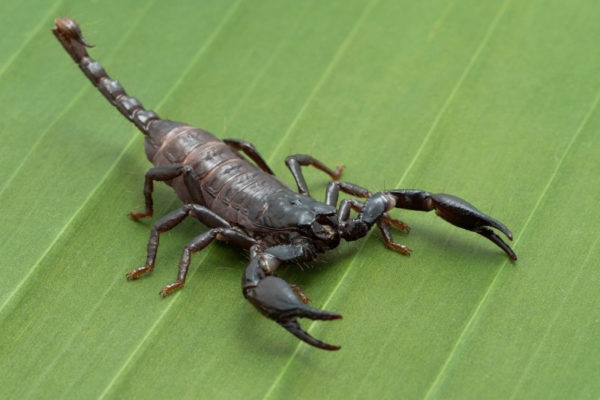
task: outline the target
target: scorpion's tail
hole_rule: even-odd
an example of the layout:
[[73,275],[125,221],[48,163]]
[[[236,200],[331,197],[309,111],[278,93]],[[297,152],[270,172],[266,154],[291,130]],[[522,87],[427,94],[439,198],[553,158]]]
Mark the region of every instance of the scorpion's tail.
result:
[[146,110],[139,101],[134,97],[128,96],[120,83],[110,78],[98,61],[92,60],[87,52],[86,47],[93,47],[84,40],[79,26],[76,22],[69,18],[60,18],[55,21],[55,26],[52,30],[53,33],[80,68],[89,79],[101,92],[125,117],[131,121],[146,135],[148,134],[149,125],[154,121],[160,119],[155,112]]

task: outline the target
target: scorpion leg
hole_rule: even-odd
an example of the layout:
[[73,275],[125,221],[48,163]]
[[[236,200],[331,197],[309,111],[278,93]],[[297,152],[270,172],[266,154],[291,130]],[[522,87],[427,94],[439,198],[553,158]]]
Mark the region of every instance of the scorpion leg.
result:
[[[338,201],[340,191],[353,196],[361,198],[369,198],[373,195],[369,190],[358,185],[341,181],[333,181],[328,184],[326,191],[326,204],[336,206]],[[403,222],[390,216],[386,211],[382,216],[382,219],[387,223],[404,232],[409,233],[410,227]],[[364,203],[353,201],[350,204],[354,210],[360,212]],[[380,226],[380,228],[385,238],[386,234]]]
[[145,265],[130,272],[126,275],[128,280],[134,280],[147,273],[151,272],[154,268],[160,233],[168,231],[172,229],[183,221],[186,217],[191,216],[197,219],[205,225],[211,228],[231,228],[230,224],[213,212],[202,206],[193,204],[188,204],[166,215],[154,224],[150,236],[147,246],[147,257]]
[[256,149],[252,143],[245,141],[237,139],[223,139],[223,142],[232,148],[238,151],[243,151],[251,160],[255,162],[258,167],[262,170],[274,176],[274,173],[260,154]]
[[433,194],[419,190],[391,190],[377,193],[367,200],[363,209],[356,220],[348,220],[341,230],[341,236],[350,240],[364,236],[371,227],[384,213],[392,208],[399,208],[420,211],[430,211],[435,210],[436,214],[448,222],[456,226],[479,234],[487,238],[499,247],[514,261],[517,257],[513,250],[497,235],[491,230],[485,227],[491,227],[497,229],[506,235],[509,240],[513,240],[513,235],[505,225],[483,213],[466,201],[454,196],[445,194]]
[[394,242],[388,226],[384,221],[380,219],[376,223],[378,227],[382,233],[384,241],[386,246],[404,255],[411,255],[412,250],[406,246],[396,242]]
[[[384,219],[387,213],[384,213],[381,218],[376,221],[376,223],[382,234],[386,246],[391,248],[405,255],[410,255],[411,251],[407,246],[394,242],[389,229],[388,220]],[[341,203],[338,218],[343,227],[346,225],[349,219],[350,209],[352,209],[360,213],[364,208],[365,204],[361,202],[351,199],[344,199]],[[396,227],[403,230],[408,233],[409,229],[405,224],[398,220],[392,219],[392,224]],[[395,224],[400,223],[402,227]]]
[[337,166],[335,171],[327,167],[323,163],[309,155],[299,154],[286,157],[285,162],[287,166],[290,170],[297,184],[299,194],[301,194],[309,196],[309,191],[301,169],[302,166],[312,166],[328,174],[332,179],[336,180],[340,178],[344,167],[342,166]]
[[153,215],[153,203],[152,194],[154,181],[168,181],[176,178],[182,175],[184,176],[184,183],[194,202],[198,204],[204,204],[201,188],[198,182],[198,178],[192,167],[182,164],[172,164],[161,166],[150,169],[146,174],[144,187],[145,211],[130,212],[130,217],[137,220],[138,219],[150,217]]
[[188,243],[185,247],[180,260],[178,270],[177,281],[166,286],[161,290],[160,295],[164,297],[176,290],[184,286],[186,277],[191,260],[191,255],[203,249],[211,243],[214,239],[231,242],[241,247],[248,248],[257,243],[255,240],[240,232],[229,228],[214,228],[198,236]]
[[372,196],[372,194],[369,190],[358,185],[342,181],[335,180],[328,183],[326,190],[326,198],[325,203],[332,206],[336,206],[338,201],[340,191],[347,194],[357,197],[362,198],[368,198]]
[[254,255],[245,271],[242,281],[242,288],[244,296],[255,308],[265,316],[273,320],[301,340],[313,346],[326,350],[339,350],[340,346],[330,345],[314,338],[300,327],[297,318],[308,318],[314,320],[327,320],[340,319],[341,315],[314,308],[305,304],[304,299],[299,299],[294,286],[271,273],[284,262],[291,262],[314,259],[315,255],[314,250],[308,245],[284,245],[269,248],[259,253],[251,251]]

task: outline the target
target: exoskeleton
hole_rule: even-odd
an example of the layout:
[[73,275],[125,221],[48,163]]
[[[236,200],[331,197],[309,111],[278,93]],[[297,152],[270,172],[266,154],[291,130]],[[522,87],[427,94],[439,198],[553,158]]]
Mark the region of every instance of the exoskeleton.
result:
[[[339,180],[343,167],[332,169],[310,156],[298,154],[287,157],[285,161],[295,180],[298,190],[294,191],[274,174],[255,147],[246,141],[231,139],[221,140],[205,131],[183,123],[162,119],[154,112],[146,110],[136,98],[129,96],[118,82],[110,78],[100,64],[89,57],[86,47],[91,47],[84,39],[77,23],[68,17],[55,20],[54,34],[75,62],[89,79],[111,103],[145,135],[145,148],[148,159],[155,166],[146,173],[144,186],[145,210],[129,213],[134,220],[153,216],[153,182],[160,181],[170,185],[185,205],[158,220],[153,226],[147,248],[146,264],[128,273],[126,278],[134,280],[154,270],[160,234],[173,228],[189,216],[195,218],[210,228],[193,239],[185,246],[179,265],[177,280],[163,288],[160,294],[165,296],[184,286],[192,254],[202,250],[214,240],[227,241],[249,250],[251,260],[242,275],[242,291],[245,298],[264,315],[273,320],[306,343],[325,350],[337,350],[341,348],[315,339],[300,327],[297,319],[330,320],[342,318],[339,314],[314,308],[306,304],[308,300],[298,287],[273,274],[281,264],[311,261],[326,251],[336,248],[342,241],[353,241],[364,237],[375,224],[379,229],[387,246],[405,255],[410,254],[410,249],[393,241],[389,228],[393,226],[408,233],[409,227],[387,213],[394,208],[422,211],[432,211],[455,226],[478,233],[496,244],[514,261],[517,257],[510,247],[488,227],[496,228],[512,240],[512,235],[506,226],[481,212],[464,200],[447,194],[433,194],[420,190],[388,190],[375,193],[357,185]],[[325,202],[320,202],[311,197],[301,170],[305,166],[313,166],[333,178],[327,187]],[[344,199],[338,204],[339,191],[359,199]],[[351,218],[352,210],[358,214]],[[254,162],[249,162],[242,153]]]

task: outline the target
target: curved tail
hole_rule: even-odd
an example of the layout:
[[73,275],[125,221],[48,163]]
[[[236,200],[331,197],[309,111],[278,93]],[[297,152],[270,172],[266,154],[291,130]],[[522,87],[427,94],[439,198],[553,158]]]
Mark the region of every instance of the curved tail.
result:
[[93,85],[97,87],[107,100],[112,104],[128,119],[132,122],[147,136],[150,123],[161,118],[155,112],[146,110],[137,98],[128,95],[118,81],[110,78],[98,61],[92,60],[87,52],[86,47],[93,47],[83,39],[80,27],[76,22],[69,18],[60,18],[55,21],[55,27],[51,30],[65,49],[92,83]]

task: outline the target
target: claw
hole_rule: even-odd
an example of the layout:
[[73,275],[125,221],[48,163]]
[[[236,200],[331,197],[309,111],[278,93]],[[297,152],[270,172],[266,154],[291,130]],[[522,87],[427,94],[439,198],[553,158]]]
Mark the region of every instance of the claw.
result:
[[166,297],[167,296],[171,293],[183,287],[185,282],[181,281],[177,281],[177,282],[166,285],[159,293],[162,297]]
[[129,217],[133,219],[134,220],[138,220],[144,218],[149,218],[153,216],[153,214],[150,210],[150,212],[146,211],[133,211],[129,213]]
[[341,349],[341,346],[331,345],[323,342],[314,338],[305,331],[301,329],[299,323],[295,319],[293,320],[277,322],[295,336],[306,343],[307,343],[318,348],[331,351],[335,351]]
[[333,181],[334,180],[338,180],[340,179],[345,168],[345,166],[341,165],[335,167],[337,168],[332,176]]
[[410,231],[410,226],[399,220],[392,217],[391,217],[387,212],[382,215],[382,219],[389,224],[400,230],[401,230],[408,234]]
[[306,304],[310,302],[311,301],[302,291],[299,286],[298,286],[294,284],[290,284],[290,285],[294,292],[301,301]]
[[299,339],[313,346],[326,350],[340,350],[340,346],[331,345],[320,341],[314,338],[300,327],[297,318],[308,318],[314,320],[330,320],[343,318],[340,314],[330,312],[314,308],[303,303],[296,295],[292,286],[282,279],[275,276],[266,276],[258,282],[256,286],[245,289],[245,297],[265,316],[275,321]]
[[135,280],[146,274],[152,272],[153,268],[154,267],[144,266],[133,270],[126,274],[126,275],[127,280]]
[[388,247],[404,255],[409,256],[411,255],[412,251],[410,248],[404,245],[394,242],[390,241],[385,243],[387,247]]
[[431,197],[436,214],[447,221],[458,227],[475,232],[487,238],[503,250],[513,261],[517,260],[517,256],[511,248],[497,235],[491,230],[484,227],[490,226],[497,229],[505,234],[509,240],[513,241],[513,235],[505,225],[483,213],[469,203],[455,196],[444,194],[436,194]]

